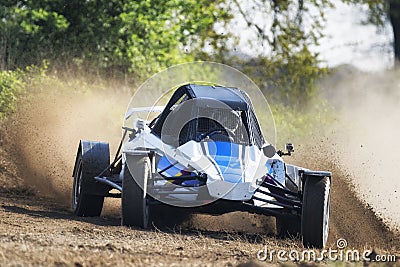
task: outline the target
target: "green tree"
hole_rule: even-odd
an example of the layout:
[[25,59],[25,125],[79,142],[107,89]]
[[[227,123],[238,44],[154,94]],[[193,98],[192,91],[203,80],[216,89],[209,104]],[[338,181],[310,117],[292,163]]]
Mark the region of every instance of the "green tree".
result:
[[117,51],[120,59],[127,55],[131,70],[140,67],[145,63],[145,71],[151,73],[162,68],[175,64],[193,60],[195,56],[204,46],[205,42],[209,42],[213,43],[214,50],[223,49],[223,46],[218,46],[218,42],[223,42],[224,37],[215,33],[214,25],[217,20],[228,21],[232,18],[227,9],[224,6],[224,1],[202,0],[170,0],[160,4],[155,0],[147,1],[131,1],[125,4],[123,8],[123,12],[119,16],[123,26],[120,28],[119,43]]
[[58,13],[52,10],[45,9],[41,7],[28,7],[29,2],[2,1],[0,5],[0,65],[2,69],[12,69],[18,66],[22,67],[33,63],[40,64],[43,58],[42,56],[44,53],[51,55],[56,49],[56,47],[60,45],[61,39],[69,25],[66,19]]
[[[32,64],[40,64],[43,59],[49,59],[51,67],[71,69],[76,68],[104,75],[112,75],[121,73],[146,77],[156,71],[174,64],[195,60],[212,60],[233,64],[249,72],[268,93],[272,92],[287,104],[301,104],[316,93],[315,81],[327,70],[319,67],[319,55],[309,47],[318,45],[324,22],[324,10],[331,5],[331,0],[254,0],[250,1],[238,0],[132,0],[128,1],[116,0],[41,0],[5,0],[0,3],[0,61],[2,69],[12,69]],[[233,16],[243,16],[249,28],[255,30],[271,52],[249,60],[236,60],[228,50],[228,42],[229,34],[218,34],[216,28],[227,24]],[[260,24],[244,5],[250,5],[261,13],[269,23]],[[210,44],[213,50],[209,51]]]
[[166,66],[191,59],[192,54],[184,52],[185,46],[190,46],[191,50],[197,51],[207,39],[221,39],[215,32],[213,26],[216,19],[229,20],[231,17],[223,0],[214,1],[208,0],[168,0],[164,1],[150,0],[131,1],[113,0],[46,0],[40,1],[30,0],[10,1],[1,1],[0,8],[0,59],[2,69],[10,69],[31,64],[38,64],[44,59],[49,59],[54,66],[67,68],[71,65],[95,70],[116,71],[120,70],[124,73],[128,70],[139,75],[157,70]]
[[[325,9],[332,7],[332,0],[317,1],[313,0],[276,0],[272,1],[260,0],[253,0],[250,7],[248,2],[233,0],[235,6],[249,27],[256,31],[266,50],[272,51],[267,55],[261,55],[246,62],[237,62],[237,68],[243,66],[244,70],[260,85],[266,94],[288,105],[302,106],[311,98],[317,95],[316,81],[327,73],[327,69],[320,66],[319,54],[312,51],[311,47],[319,45],[319,39],[323,36],[322,32],[325,20]],[[263,14],[265,20],[261,22],[254,19],[254,9]]]

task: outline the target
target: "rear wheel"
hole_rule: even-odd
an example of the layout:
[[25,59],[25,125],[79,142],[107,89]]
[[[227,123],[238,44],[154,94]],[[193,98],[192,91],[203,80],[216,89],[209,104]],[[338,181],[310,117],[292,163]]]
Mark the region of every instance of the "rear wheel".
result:
[[305,247],[323,248],[327,241],[329,230],[330,197],[330,177],[319,178],[313,177],[306,177],[304,188],[303,198],[301,230],[303,238],[303,243]]
[[122,225],[127,226],[133,226],[143,228],[148,228],[149,224],[149,216],[150,214],[146,190],[148,181],[150,177],[150,161],[148,156],[138,157],[138,158],[130,169],[125,164],[122,188]]
[[88,189],[88,183],[84,180],[89,177],[84,177],[85,173],[84,168],[86,168],[82,160],[82,156],[79,156],[77,160],[77,165],[75,169],[72,196],[72,208],[75,215],[80,216],[87,216],[89,217],[100,216],[102,209],[104,201],[104,196],[98,195],[94,195],[87,193]]

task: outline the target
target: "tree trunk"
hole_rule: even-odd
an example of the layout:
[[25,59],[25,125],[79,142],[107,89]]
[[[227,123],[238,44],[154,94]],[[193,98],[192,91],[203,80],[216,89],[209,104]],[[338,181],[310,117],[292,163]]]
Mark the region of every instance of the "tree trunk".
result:
[[389,3],[389,12],[390,20],[393,28],[394,42],[394,46],[395,66],[400,66],[400,0],[390,0]]

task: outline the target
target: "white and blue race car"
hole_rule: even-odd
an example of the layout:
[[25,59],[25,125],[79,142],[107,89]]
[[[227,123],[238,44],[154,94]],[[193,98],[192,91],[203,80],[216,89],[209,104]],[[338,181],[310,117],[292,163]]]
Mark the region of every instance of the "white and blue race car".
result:
[[[302,237],[305,246],[320,248],[324,247],[327,241],[329,229],[330,189],[331,172],[314,171],[284,163],[282,156],[291,154],[293,147],[290,143],[286,147],[287,152],[277,151],[264,138],[251,102],[247,94],[240,89],[219,86],[192,84],[185,84],[176,90],[166,105],[161,107],[135,108],[128,110],[126,119],[136,112],[159,112],[158,116],[151,120],[136,118],[132,123],[132,127],[123,127],[124,134],[114,160],[110,162],[109,143],[86,141],[80,141],[73,174],[74,180],[72,198],[72,209],[77,216],[100,216],[105,197],[122,197],[122,225],[147,228],[157,214],[152,207],[171,206],[200,213],[219,214],[236,211],[242,211],[276,217],[278,235],[284,236],[292,235]],[[116,189],[121,193],[113,193]]]

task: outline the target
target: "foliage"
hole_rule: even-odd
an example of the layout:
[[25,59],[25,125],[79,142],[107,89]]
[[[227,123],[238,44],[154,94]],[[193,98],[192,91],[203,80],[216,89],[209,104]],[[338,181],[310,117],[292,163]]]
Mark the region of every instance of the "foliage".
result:
[[327,128],[336,118],[334,114],[333,109],[326,100],[320,97],[315,97],[313,101],[306,107],[302,107],[301,109],[294,107],[287,107],[279,102],[275,102],[270,105],[275,120],[277,135],[277,147],[284,147],[284,144],[288,142],[298,143],[302,143],[313,135],[320,135],[322,130]]
[[4,118],[7,115],[15,110],[15,106],[17,98],[17,95],[21,92],[25,85],[25,83],[23,80],[23,73],[20,71],[2,71],[0,74],[0,119]]
[[[75,69],[79,71],[105,77],[114,76],[133,76],[135,80],[140,80],[162,69],[174,64],[197,60],[210,60],[222,62],[239,68],[255,80],[265,93],[288,105],[300,106],[316,95],[317,90],[315,83],[327,70],[320,67],[319,55],[311,51],[310,47],[317,45],[322,33],[325,9],[331,6],[332,0],[298,0],[280,1],[254,0],[250,1],[238,0],[167,0],[163,1],[151,0],[124,1],[120,0],[89,0],[85,1],[73,0],[17,0],[5,0],[0,3],[0,69],[10,69],[23,68],[28,65],[41,63],[43,59],[48,59],[53,68],[64,70]],[[243,16],[249,27],[256,30],[260,38],[271,52],[255,58],[237,58],[228,51],[230,34],[217,34],[216,28],[222,28],[229,23],[233,16]],[[265,16],[265,23],[261,25],[250,12],[251,8],[243,9],[246,4]]]
[[49,64],[45,61],[39,66],[32,65],[26,66],[23,70],[19,69],[12,71],[0,71],[0,119],[4,118],[9,114],[15,111],[16,107],[17,101],[20,97],[27,93],[26,88],[32,88],[36,86],[40,87],[43,85],[43,81],[48,77],[46,71]]
[[394,40],[392,45],[394,49],[395,68],[396,67],[400,66],[400,0],[342,0],[343,2],[348,3],[355,5],[363,5],[367,7],[367,20],[363,23],[371,23],[375,25],[380,29],[384,27],[387,22],[389,21],[392,27],[393,37]]
[[125,72],[129,69],[134,74],[141,75],[151,73],[167,66],[192,59],[191,53],[184,53],[184,47],[189,45],[191,50],[201,49],[201,45],[207,40],[211,38],[215,40],[223,38],[215,34],[213,26],[216,19],[229,20],[230,16],[222,1],[202,0],[169,0],[161,2],[154,0],[128,1],[114,0],[85,1],[47,0],[40,1],[29,0],[22,1],[3,1],[0,5],[0,60],[2,69],[10,69],[32,64],[39,64],[44,59],[49,59],[55,66],[67,68],[72,65],[84,69],[119,71]]
[[[325,10],[333,5],[331,0],[276,0],[272,1],[260,0],[254,0],[250,2],[251,8],[247,8],[250,12],[244,10],[242,6],[250,3],[237,0],[233,0],[239,12],[250,27],[254,29],[260,38],[265,42],[262,44],[272,51],[272,56],[279,56],[284,58],[288,58],[292,55],[297,53],[308,47],[314,45],[318,45],[318,40],[323,36],[322,31],[325,20]],[[253,15],[255,9],[267,19],[261,22]],[[317,56],[315,53],[313,56]]]
[[389,0],[341,0],[345,3],[355,5],[364,5],[369,8],[367,10],[368,16],[367,21],[364,21],[364,23],[371,23],[378,26],[379,27],[383,27],[388,18],[387,17],[387,16],[389,12]]
[[173,1],[167,1],[163,4],[155,5],[156,1],[132,1],[125,4],[123,8],[124,12],[120,14],[123,26],[120,30],[119,42],[122,44],[126,41],[126,45],[121,45],[118,50],[120,58],[128,56],[132,70],[144,65],[146,71],[150,73],[174,64],[185,62],[193,60],[193,53],[185,53],[184,49],[195,51],[200,50],[207,39],[211,38],[215,40],[223,37],[215,35],[213,27],[214,23],[217,19],[230,20],[230,15],[223,9],[219,5],[222,1],[212,1],[208,0],[198,1],[175,0]]
[[51,10],[45,10],[43,7],[31,8],[26,5],[29,3],[10,1],[6,1],[0,5],[0,65],[1,69],[14,69],[17,67],[24,67],[33,63],[40,64],[45,54],[51,57],[57,46],[62,45],[62,41],[63,35],[69,25],[65,18],[61,15]]
[[[287,106],[299,106],[304,105],[317,94],[316,81],[329,71],[321,66],[318,53],[312,52],[311,47],[319,45],[318,41],[323,36],[322,32],[325,20],[325,9],[332,7],[332,0],[319,1],[311,0],[270,1],[258,0],[251,1],[252,7],[246,10],[242,7],[245,3],[239,0],[234,0],[237,9],[249,26],[255,30],[262,42],[263,47],[271,52],[267,54],[261,54],[256,58],[248,60],[236,60],[234,65],[245,72],[256,82],[266,95],[276,101],[282,102]],[[267,20],[260,22],[251,15],[254,10],[264,15]]]
[[283,104],[287,107],[292,106],[299,108],[311,101],[318,95],[318,87],[317,82],[322,78],[329,73],[329,69],[319,66],[320,62],[307,48],[303,48],[303,50],[293,54],[286,58],[279,56],[273,58],[262,56],[245,61],[237,58],[229,63],[248,75],[260,88],[268,99],[274,102],[278,102]]

